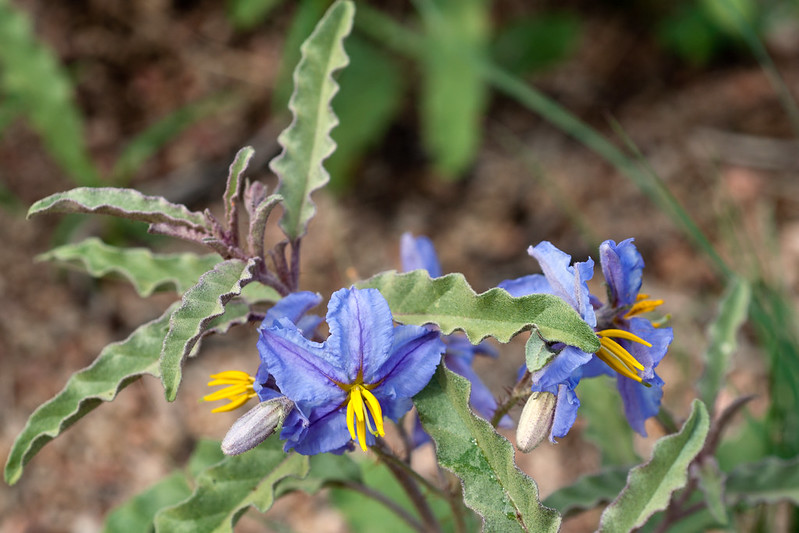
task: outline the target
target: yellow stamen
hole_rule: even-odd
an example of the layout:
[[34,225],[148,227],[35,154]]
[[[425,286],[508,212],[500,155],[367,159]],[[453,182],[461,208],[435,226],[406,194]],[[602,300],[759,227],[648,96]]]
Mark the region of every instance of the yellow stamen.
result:
[[346,413],[347,425],[351,438],[357,441],[362,450],[366,451],[366,429],[376,437],[385,435],[382,410],[378,400],[368,389],[375,385],[367,385],[357,382],[352,385],[339,385],[349,393],[347,403]]
[[603,346],[596,354],[604,362],[613,370],[622,375],[641,383],[643,379],[626,366],[611,352]]
[[644,299],[646,300],[641,300],[634,304],[630,309],[624,316],[626,318],[630,318],[634,316],[652,311],[664,303],[664,300],[648,300]]
[[352,401],[348,401],[347,404],[346,418],[347,420],[347,426],[352,440],[356,440],[357,437],[353,420],[354,410]]
[[636,301],[644,300],[645,299],[649,298],[650,295],[645,293],[639,293],[636,297]]
[[242,371],[236,371],[232,370],[211,375],[212,381],[208,382],[208,386],[216,386],[225,385],[227,386],[203,397],[202,400],[211,402],[224,399],[228,399],[229,403],[212,409],[212,413],[224,412],[231,411],[245,404],[248,400],[257,396],[253,386],[255,378]]
[[644,366],[639,362],[622,346],[612,339],[605,337],[600,338],[601,345],[617,357],[628,367],[640,370],[644,370]]
[[643,345],[647,347],[652,347],[651,343],[647,342],[636,335],[624,330],[616,329],[605,329],[596,333],[601,337],[609,337],[620,338],[632,341]]
[[368,390],[364,389],[362,392],[363,396],[366,401],[366,404],[374,421],[377,429],[371,433],[376,436],[385,436],[383,421],[382,409],[376,397]]

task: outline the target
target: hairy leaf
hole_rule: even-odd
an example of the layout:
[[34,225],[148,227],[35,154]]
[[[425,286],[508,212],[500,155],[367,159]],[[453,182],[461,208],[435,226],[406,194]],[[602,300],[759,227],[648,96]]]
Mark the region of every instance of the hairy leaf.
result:
[[505,342],[518,333],[532,327],[537,329],[546,340],[559,342],[578,347],[582,350],[591,353],[599,349],[599,341],[593,331],[567,303],[552,295],[538,294],[514,298],[502,289],[495,288],[478,295],[469,285],[462,274],[456,273],[433,279],[423,269],[405,273],[385,272],[356,285],[361,288],[377,288],[388,301],[394,317],[398,322],[417,325],[434,324],[439,326],[443,334],[451,334],[455,329],[464,331],[473,344],[491,335],[501,342]]
[[224,195],[224,201],[227,225],[227,229],[234,233],[238,231],[237,222],[237,212],[239,207],[239,203],[243,201],[244,183],[242,176],[254,154],[254,149],[248,146],[239,150],[229,168],[229,172]]
[[145,297],[149,296],[158,289],[172,287],[178,292],[182,293],[197,282],[201,275],[214,267],[222,259],[216,254],[199,255],[192,253],[168,254],[155,254],[146,248],[121,248],[105,244],[100,239],[93,237],[79,243],[60,246],[38,256],[37,261],[56,261],[79,267],[92,276],[97,278],[112,274],[121,275],[131,282],[140,296]]
[[160,318],[140,326],[125,340],[111,344],[104,348],[92,365],[72,375],[64,388],[54,397],[35,410],[14,443],[5,467],[5,480],[13,485],[20,477],[24,467],[43,446],[58,436],[69,427],[103,402],[113,401],[119,391],[144,374],[159,376],[158,362],[164,336],[168,331],[169,318],[176,306],[172,306]]
[[603,512],[600,523],[600,532],[625,532],[641,526],[656,512],[665,509],[673,492],[683,487],[687,481],[688,468],[690,464],[703,447],[709,428],[709,417],[705,406],[700,400],[693,400],[692,413],[679,432],[662,438],[656,443],[651,458],[647,463],[634,468],[630,471],[625,488],[611,504]]
[[768,457],[760,461],[741,465],[728,474],[725,489],[728,503],[741,502],[751,505],[755,505],[763,503],[770,504],[787,501],[799,506],[799,458],[786,460],[775,457]]
[[729,369],[730,359],[737,346],[736,336],[747,317],[751,291],[749,284],[741,278],[735,278],[730,282],[724,297],[719,305],[719,312],[715,322],[710,327],[708,336],[709,340],[709,346],[705,356],[705,371],[697,386],[702,400],[713,413],[716,396],[722,387],[726,373]]
[[248,452],[241,455],[226,458],[201,473],[197,479],[197,486],[190,498],[175,506],[160,511],[155,517],[156,531],[174,533],[232,532],[234,524],[247,508],[252,505],[263,513],[270,508],[274,500],[275,485],[288,476],[302,478],[307,475],[309,467],[308,457],[293,453],[286,454],[282,449],[282,443],[274,436]]
[[67,191],[57,193],[35,202],[28,211],[28,217],[41,214],[60,213],[81,213],[110,215],[149,223],[181,227],[200,233],[207,232],[207,222],[203,214],[189,211],[185,206],[171,203],[162,197],[146,196],[134,189],[81,187]]
[[167,400],[174,401],[182,374],[181,368],[183,361],[192,351],[196,343],[207,329],[211,321],[224,313],[226,304],[233,298],[241,294],[243,288],[252,278],[252,272],[256,264],[253,258],[246,263],[236,259],[230,259],[219,263],[210,271],[202,275],[197,284],[188,290],[183,296],[181,304],[172,314],[169,323],[169,330],[163,341],[160,365],[161,377],[165,387]]
[[424,140],[434,158],[437,169],[447,177],[457,177],[473,160],[480,142],[483,113],[487,98],[487,89],[480,68],[488,55],[489,17],[489,3],[485,0],[430,0],[417,3],[425,29],[425,52],[422,57],[424,80],[421,105]]
[[587,475],[580,478],[571,485],[560,489],[553,493],[543,501],[543,505],[556,509],[565,517],[582,512],[612,501],[625,486],[629,469],[625,467],[612,467],[603,470],[597,474]]
[[37,39],[29,18],[9,0],[0,0],[0,91],[3,97],[13,101],[13,109],[25,115],[34,129],[41,137],[47,150],[52,157],[75,182],[81,185],[97,185],[100,181],[97,171],[86,150],[83,119],[73,99],[73,87],[68,74],[59,61],[55,53]]
[[436,452],[440,464],[455,473],[462,480],[465,504],[482,516],[485,531],[558,531],[560,517],[556,512],[541,505],[538,499],[538,490],[535,482],[515,466],[513,446],[486,421],[474,415],[469,407],[470,382],[440,366],[431,381],[414,399],[423,427],[436,443]]
[[178,503],[189,497],[192,492],[184,474],[180,472],[174,472],[153,485],[110,512],[105,521],[104,533],[151,533],[153,526],[153,521],[156,514],[161,509]]
[[323,165],[324,160],[335,150],[335,144],[329,134],[338,122],[330,104],[338,89],[338,85],[331,74],[347,65],[348,59],[343,47],[343,40],[350,33],[354,12],[354,5],[347,1],[338,1],[330,8],[301,48],[302,57],[294,73],[295,90],[288,105],[293,114],[293,121],[278,139],[284,151],[270,163],[270,167],[280,180],[277,192],[284,197],[284,214],[281,220],[281,227],[288,238],[294,240],[304,235],[307,225],[316,210],[310,195],[328,182],[329,176]]

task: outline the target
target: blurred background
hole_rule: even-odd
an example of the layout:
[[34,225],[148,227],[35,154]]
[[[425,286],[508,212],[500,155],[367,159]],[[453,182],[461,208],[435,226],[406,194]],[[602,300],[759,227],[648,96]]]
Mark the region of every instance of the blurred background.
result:
[[[795,315],[799,270],[799,147],[799,2],[792,0],[641,0],[637,1],[391,0],[358,3],[355,30],[345,44],[352,64],[338,76],[342,89],[333,102],[341,123],[332,133],[340,148],[328,162],[331,186],[316,195],[318,211],[303,245],[303,287],[325,294],[385,269],[398,268],[398,239],[405,230],[433,238],[445,271],[462,271],[478,292],[538,269],[525,249],[545,239],[583,261],[602,240],[634,237],[647,263],[643,291],[666,301],[676,339],[659,372],[666,382],[664,402],[677,419],[686,416],[707,345],[706,332],[731,271],[754,284],[751,320],[739,340],[720,405],[742,394],[757,394],[719,458],[728,465],[767,452],[789,458],[799,454],[799,353]],[[257,152],[247,176],[275,185],[266,163],[279,152],[276,136],[290,121],[287,104],[300,45],[329,5],[328,1],[235,0],[213,1],[0,0],[0,358],[0,448],[4,457],[32,411],[62,388],[71,373],[89,364],[107,343],[125,338],[136,326],[159,315],[178,295],[166,291],[142,301],[130,286],[115,280],[97,280],[35,259],[52,246],[96,235],[108,243],[172,251],[192,248],[147,234],[144,225],[77,216],[24,219],[28,206],[44,196],[78,186],[132,187],[201,209],[220,210],[227,168],[238,148],[250,144]],[[221,439],[236,414],[211,415],[209,406],[199,403],[209,373],[227,369],[256,370],[254,328],[240,328],[221,338],[208,339],[199,358],[188,365],[177,404],[168,406],[156,379],[140,380],[40,452],[15,487],[0,486],[0,532],[98,532],[106,512],[184,462],[199,439]],[[613,445],[593,445],[618,414],[614,396],[593,389],[599,401],[583,401],[582,417],[567,438],[518,459],[546,495],[613,458]],[[265,518],[251,511],[240,524],[240,531],[362,531],[349,520],[340,496],[323,494],[282,499]],[[503,347],[500,365],[478,363],[498,397],[512,385],[523,358],[523,342]],[[652,421],[649,439],[635,437],[630,452],[645,458],[662,429]],[[598,515],[566,521],[565,531],[591,530]],[[599,280],[593,280],[593,293],[604,293]]]

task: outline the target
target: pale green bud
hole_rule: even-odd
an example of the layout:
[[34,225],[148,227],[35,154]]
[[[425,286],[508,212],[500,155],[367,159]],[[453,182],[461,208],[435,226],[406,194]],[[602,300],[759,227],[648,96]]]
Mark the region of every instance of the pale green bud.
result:
[[522,452],[526,453],[534,449],[550,434],[554,418],[557,397],[553,394],[548,392],[533,392],[523,408],[517,429],[517,448]]
[[221,448],[225,455],[239,455],[255,447],[271,435],[282,423],[287,415],[294,407],[294,403],[284,395],[258,404],[238,419],[232,426],[222,441]]

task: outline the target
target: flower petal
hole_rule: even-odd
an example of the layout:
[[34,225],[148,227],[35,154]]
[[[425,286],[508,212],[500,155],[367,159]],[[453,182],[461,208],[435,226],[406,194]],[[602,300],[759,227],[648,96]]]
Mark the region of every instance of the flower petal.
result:
[[635,317],[629,320],[628,330],[642,339],[652,344],[651,348],[637,343],[627,343],[625,346],[634,358],[638,360],[645,368],[642,378],[646,381],[653,376],[653,370],[659,363],[665,355],[669,346],[673,339],[673,329],[668,327],[662,328],[655,328],[649,320],[643,318]]
[[555,438],[561,438],[566,436],[576,420],[578,410],[580,402],[571,385],[567,383],[563,383],[558,386],[557,401],[550,438],[551,442],[555,443]]
[[571,377],[576,370],[590,361],[593,355],[582,351],[575,347],[569,346],[565,346],[549,363],[540,370],[534,373],[532,377],[533,384],[537,385],[542,390],[546,390],[562,382]]
[[425,269],[433,278],[442,276],[442,270],[433,244],[428,237],[422,236],[414,238],[411,233],[407,232],[401,236],[400,247],[400,252],[402,267],[404,272],[420,269]]
[[320,294],[307,291],[302,291],[289,294],[276,303],[266,314],[261,326],[266,327],[272,326],[274,322],[281,318],[287,318],[292,322],[296,324],[308,311],[319,304],[323,300]]
[[508,292],[511,296],[516,297],[525,296],[531,294],[554,294],[553,290],[546,277],[541,274],[533,274],[514,279],[502,281],[498,286]]
[[333,294],[328,306],[327,320],[331,333],[325,344],[329,353],[336,354],[347,377],[346,382],[353,383],[361,371],[366,383],[373,383],[372,378],[366,381],[366,376],[372,376],[377,368],[384,364],[390,353],[394,333],[393,318],[387,302],[376,289],[358,289],[340,289]]
[[348,446],[351,440],[346,424],[345,408],[339,406],[329,410],[318,409],[314,414],[302,436],[302,438],[292,443],[290,448],[288,440],[285,448],[287,452],[292,448],[302,455],[313,455],[328,452],[339,452]]
[[369,375],[369,381],[364,377],[366,383],[381,383],[372,391],[380,400],[387,399],[411,398],[425,387],[435,372],[445,348],[438,332],[417,326],[397,326],[394,332],[394,340],[388,359],[373,373]]
[[589,258],[584,262],[577,262],[570,267],[571,256],[563,252],[546,240],[533,247],[528,247],[528,253],[538,261],[546,278],[552,289],[553,294],[563,299],[573,307],[590,326],[596,326],[596,320],[594,310],[590,300],[590,294],[586,281],[593,277],[594,261]]
[[646,381],[652,386],[647,387],[633,380],[621,376],[617,376],[617,388],[622,398],[625,414],[632,429],[646,438],[645,419],[658,415],[663,392],[662,388],[664,381],[654,373],[652,378]]
[[603,274],[607,283],[609,302],[612,307],[622,307],[634,304],[641,287],[644,262],[642,257],[633,243],[634,239],[630,238],[623,241],[617,245],[613,240],[607,240],[602,243],[599,248],[600,261]]

